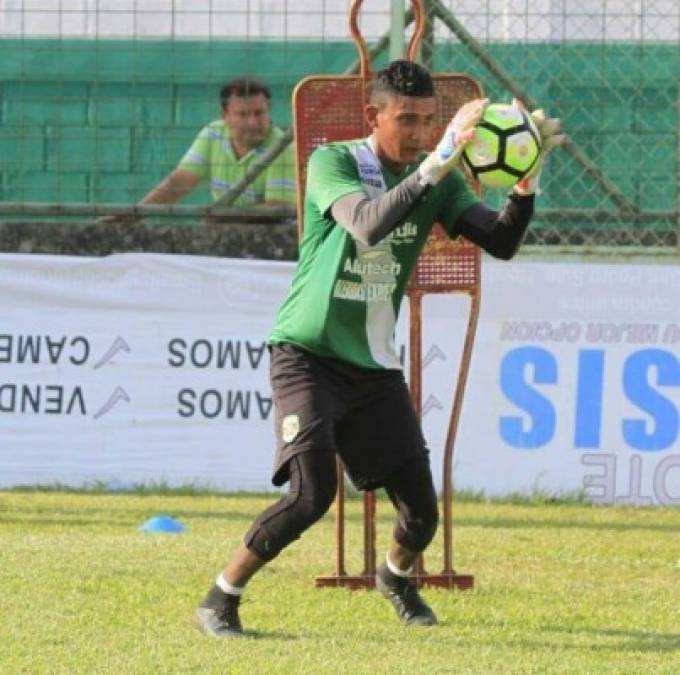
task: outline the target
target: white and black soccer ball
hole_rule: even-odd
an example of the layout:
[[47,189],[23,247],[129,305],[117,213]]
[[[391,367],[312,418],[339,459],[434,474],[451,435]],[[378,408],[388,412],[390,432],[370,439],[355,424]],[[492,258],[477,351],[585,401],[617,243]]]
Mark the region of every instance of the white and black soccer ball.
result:
[[482,119],[476,127],[474,139],[467,144],[463,152],[463,160],[474,176],[484,185],[496,188],[509,188],[527,175],[534,168],[540,153],[540,134],[532,118],[525,112],[511,105],[497,103],[488,105]]

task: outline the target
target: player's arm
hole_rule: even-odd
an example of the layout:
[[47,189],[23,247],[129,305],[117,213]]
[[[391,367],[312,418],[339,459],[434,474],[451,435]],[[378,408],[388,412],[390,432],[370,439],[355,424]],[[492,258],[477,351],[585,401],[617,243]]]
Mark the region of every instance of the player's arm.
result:
[[356,158],[346,148],[330,145],[317,148],[312,154],[308,164],[306,201],[314,206],[328,221],[331,226],[339,225],[345,229],[356,239],[364,244],[373,245],[381,240],[395,228],[427,189],[419,180],[416,173],[410,175],[393,188],[374,198],[369,197],[358,173]]
[[398,226],[416,205],[422,196],[430,187],[434,186],[458,164],[463,146],[473,138],[475,125],[479,122],[488,103],[488,99],[476,99],[462,105],[447,127],[435,150],[428,155],[416,171],[396,186],[384,194],[372,199],[362,192],[351,193],[343,196],[334,203],[331,210],[333,218],[355,238],[365,244],[373,245],[379,242]]
[[491,255],[504,260],[508,260],[512,258],[520,247],[533,214],[534,206],[534,198],[532,194],[524,196],[516,193],[511,193],[500,211],[492,209],[481,202],[474,203],[463,210],[455,222],[453,231],[478,245]]
[[420,182],[418,173],[414,172],[397,185],[378,197],[371,199],[363,192],[355,192],[342,196],[332,204],[331,213],[334,220],[344,228],[357,240],[370,246],[377,244],[399,225],[418,202],[428,188]]

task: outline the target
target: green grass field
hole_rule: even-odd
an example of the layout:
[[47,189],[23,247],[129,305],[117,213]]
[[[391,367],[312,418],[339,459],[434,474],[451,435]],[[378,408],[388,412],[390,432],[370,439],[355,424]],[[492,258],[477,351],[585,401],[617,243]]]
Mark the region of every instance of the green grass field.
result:
[[[271,496],[199,496],[108,494],[70,494],[63,492],[0,492],[0,566],[2,619],[0,623],[0,673],[296,673],[641,673],[680,674],[680,509],[597,508],[583,504],[509,504],[472,501],[455,504],[457,571],[475,574],[476,590],[464,592],[425,590],[425,595],[439,615],[441,625],[431,628],[401,628],[387,603],[374,592],[314,589],[313,576],[333,571],[333,520],[329,515],[252,581],[240,613],[249,637],[219,642],[205,637],[193,628],[194,609],[255,514],[272,500]],[[181,535],[142,534],[136,530],[145,519],[157,513],[173,514],[189,528]],[[359,569],[360,501],[349,500],[351,567]],[[379,503],[380,551],[384,550],[392,523],[389,504]],[[440,538],[432,544],[428,567],[437,572],[440,565]]]

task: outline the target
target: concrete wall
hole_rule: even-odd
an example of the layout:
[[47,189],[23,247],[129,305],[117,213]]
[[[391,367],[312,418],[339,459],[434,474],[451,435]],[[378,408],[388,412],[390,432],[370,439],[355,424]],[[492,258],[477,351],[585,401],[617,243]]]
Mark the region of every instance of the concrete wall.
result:
[[[282,127],[291,123],[290,96],[295,83],[310,73],[340,73],[354,60],[354,47],[346,42],[258,42],[50,40],[0,40],[0,201],[64,201],[131,202],[139,198],[176,164],[202,125],[218,116],[217,92],[224,80],[246,73],[257,75],[273,86],[273,117]],[[545,44],[489,44],[487,49],[534,98],[563,119],[568,132],[593,161],[642,209],[675,210],[678,197],[678,78],[680,55],[676,45],[551,43]],[[556,153],[546,174],[543,208],[611,208],[577,164],[563,153]],[[434,54],[435,71],[464,71],[478,78],[493,100],[508,100],[509,95],[462,45],[439,43]],[[199,192],[189,201],[207,203],[207,191]]]

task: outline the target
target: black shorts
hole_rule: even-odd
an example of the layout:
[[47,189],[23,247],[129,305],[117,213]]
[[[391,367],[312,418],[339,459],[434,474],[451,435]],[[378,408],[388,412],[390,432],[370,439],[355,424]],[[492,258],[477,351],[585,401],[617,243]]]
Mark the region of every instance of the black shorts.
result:
[[277,448],[272,483],[282,485],[289,479],[288,462],[296,453],[334,450],[343,460],[350,478],[358,489],[372,489],[382,486],[385,477],[404,462],[417,457],[427,457],[429,453],[402,371],[391,369],[366,369],[336,360],[317,356],[290,344],[271,346],[270,376],[274,399]]

